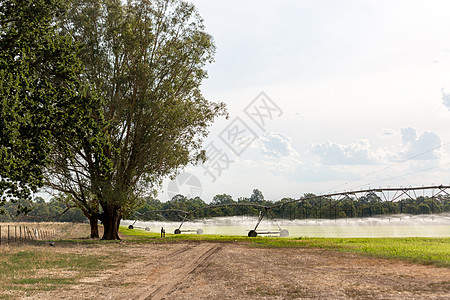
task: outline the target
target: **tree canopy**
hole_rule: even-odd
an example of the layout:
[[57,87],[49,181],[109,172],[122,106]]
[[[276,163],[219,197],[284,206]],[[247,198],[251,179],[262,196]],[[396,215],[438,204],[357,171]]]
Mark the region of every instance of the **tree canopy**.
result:
[[[88,131],[92,137],[98,133],[98,122],[93,122],[91,117],[100,105],[99,98],[92,95],[87,87],[82,82],[79,77],[83,68],[81,62],[77,57],[80,47],[70,36],[61,32],[53,20],[64,12],[61,3],[57,0],[2,0],[0,4],[0,197],[0,205],[9,200],[28,198],[43,184],[43,170],[50,163],[49,154],[55,146],[68,156],[72,155],[72,150],[81,147],[81,137]],[[18,206],[22,211],[26,209],[22,206]]]
[[[201,82],[208,76],[204,66],[212,61],[215,48],[211,36],[204,31],[203,21],[192,4],[179,0],[133,1],[123,2],[119,0],[73,0],[68,2],[68,14],[59,19],[62,30],[84,46],[79,56],[84,64],[83,76],[91,83],[105,102],[102,113],[109,126],[103,131],[110,144],[98,149],[82,149],[71,159],[65,159],[64,153],[55,152],[54,165],[48,170],[47,184],[56,190],[72,194],[74,200],[86,214],[94,227],[97,219],[101,220],[105,229],[103,239],[118,239],[118,226],[121,218],[138,206],[142,195],[152,193],[164,177],[176,174],[183,167],[206,157],[201,148],[203,139],[208,133],[208,128],[217,116],[225,114],[224,104],[211,102],[204,98],[200,89]],[[107,174],[98,169],[110,161],[112,170]],[[99,153],[108,159],[103,162],[97,159]]]

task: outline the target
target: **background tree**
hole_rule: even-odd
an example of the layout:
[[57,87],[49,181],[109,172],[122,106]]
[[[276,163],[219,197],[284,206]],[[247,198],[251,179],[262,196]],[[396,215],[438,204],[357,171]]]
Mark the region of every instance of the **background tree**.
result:
[[[58,0],[1,0],[0,9],[0,205],[8,200],[29,199],[32,193],[43,185],[43,170],[50,162],[48,154],[56,146],[67,156],[71,156],[71,149],[79,148],[81,141],[80,137],[88,131],[93,137],[98,131],[95,122],[91,122],[91,115],[100,105],[98,98],[92,96],[78,78],[83,68],[76,54],[80,48],[69,35],[62,34],[55,25],[54,18],[63,12],[61,4]],[[25,207],[19,204],[19,210],[26,211]]]
[[[210,204],[211,205],[219,205],[234,204],[236,203],[233,199],[231,195],[225,194],[219,194],[215,196],[214,196]],[[220,207],[222,208],[217,208],[215,209],[215,213],[219,216],[227,216],[238,215],[238,211],[237,207]]]
[[249,199],[249,202],[261,204],[264,204],[265,200],[263,195],[261,191],[257,189],[254,189],[252,194]]
[[[202,142],[208,133],[208,128],[217,116],[225,114],[224,104],[208,102],[201,94],[200,85],[207,74],[203,67],[212,61],[214,46],[211,36],[205,32],[202,20],[192,4],[182,1],[171,0],[143,1],[128,1],[125,5],[119,0],[73,0],[69,4],[69,12],[61,21],[63,29],[85,46],[80,56],[85,66],[84,77],[93,84],[106,103],[103,113],[110,126],[104,131],[111,144],[95,151],[81,151],[71,160],[56,160],[60,163],[50,171],[47,178],[50,186],[63,192],[71,193],[80,207],[85,208],[88,218],[99,218],[104,224],[104,239],[119,239],[118,228],[121,218],[139,205],[143,194],[153,192],[165,176],[173,175],[184,166],[204,158],[204,153],[201,149]],[[98,176],[101,164],[92,163],[100,151],[112,164],[112,171],[106,176]]]

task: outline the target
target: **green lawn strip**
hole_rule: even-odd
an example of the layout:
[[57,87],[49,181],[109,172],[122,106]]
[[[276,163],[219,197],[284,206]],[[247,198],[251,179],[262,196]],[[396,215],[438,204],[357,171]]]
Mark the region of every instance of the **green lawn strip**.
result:
[[140,242],[150,241],[161,242],[184,241],[203,241],[222,242],[243,241],[247,242],[253,239],[243,236],[216,235],[204,234],[206,235],[188,234],[178,234],[166,233],[164,239],[161,240],[160,233],[154,233],[150,232],[140,229],[134,229],[130,230],[125,226],[120,226],[120,232],[126,241]]
[[277,247],[289,247],[293,244],[302,245],[308,247],[328,249],[337,251],[357,253],[382,258],[399,259],[422,264],[430,264],[443,267],[450,267],[450,238],[314,238],[288,239],[284,240],[280,238],[268,238],[267,242],[263,240],[255,240],[254,243],[258,243],[260,246]]
[[[15,290],[23,292],[54,290],[60,285],[65,284],[72,284],[76,283],[78,278],[91,276],[96,272],[110,267],[112,262],[110,258],[104,255],[88,254],[76,254],[60,253],[46,249],[39,249],[21,250],[19,248],[9,251],[2,251],[0,259],[0,298],[9,294],[7,291]],[[2,291],[6,292],[4,295]]]
[[[439,266],[450,267],[450,238],[350,238],[348,239],[328,239],[312,241],[312,244],[321,244],[325,247],[345,251],[368,254],[372,256],[387,258],[392,258],[401,259],[423,264],[431,264]],[[308,244],[308,238],[304,241]]]
[[430,264],[443,267],[450,267],[450,238],[315,238],[289,239],[284,242],[275,238],[275,240],[266,242],[262,241],[254,241],[265,246],[282,247],[291,243],[301,244],[308,247],[329,249],[339,251],[357,253],[382,258],[399,259],[422,264]]
[[423,264],[430,264],[442,267],[450,267],[450,238],[345,238],[288,238],[264,237],[250,238],[243,236],[207,235],[185,234],[176,235],[172,234],[166,234],[166,239],[160,239],[160,235],[155,233],[150,233],[143,230],[136,229],[130,230],[125,227],[121,227],[121,232],[132,240],[148,241],[150,240],[163,242],[178,241],[200,241],[223,242],[245,242],[260,247],[307,247],[320,248],[338,251],[357,253],[382,258],[405,260],[411,262]]

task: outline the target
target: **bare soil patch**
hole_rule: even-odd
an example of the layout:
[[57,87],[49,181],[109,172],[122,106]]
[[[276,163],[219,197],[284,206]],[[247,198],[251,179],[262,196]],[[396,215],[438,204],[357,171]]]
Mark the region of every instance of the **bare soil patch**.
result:
[[76,244],[76,249],[55,246],[55,251],[71,251],[97,254],[103,252],[119,257],[120,261],[115,268],[100,272],[92,277],[81,277],[75,284],[62,286],[60,290],[36,293],[24,299],[450,299],[450,269],[412,264],[391,260],[369,258],[357,255],[317,249],[291,248],[257,248],[241,243],[179,242],[144,244],[125,243],[118,245],[102,245],[95,248]]

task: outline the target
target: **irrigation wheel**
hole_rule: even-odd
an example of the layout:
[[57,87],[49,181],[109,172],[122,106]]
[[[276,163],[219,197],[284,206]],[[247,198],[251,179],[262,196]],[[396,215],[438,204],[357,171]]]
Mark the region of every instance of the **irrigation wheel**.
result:
[[257,232],[254,230],[250,230],[248,233],[248,237],[257,237]]
[[279,235],[280,233],[280,237],[288,237],[289,235],[289,234],[288,230],[284,229],[281,229]]

